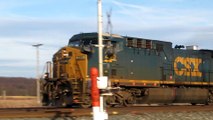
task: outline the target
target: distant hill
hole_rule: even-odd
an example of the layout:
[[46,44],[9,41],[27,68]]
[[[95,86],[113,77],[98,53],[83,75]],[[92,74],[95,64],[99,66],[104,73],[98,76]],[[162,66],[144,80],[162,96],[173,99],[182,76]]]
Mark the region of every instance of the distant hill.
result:
[[2,96],[4,90],[5,92],[6,90],[6,95],[9,96],[35,96],[36,94],[36,80],[34,79],[29,78],[15,77],[0,77],[0,96]]

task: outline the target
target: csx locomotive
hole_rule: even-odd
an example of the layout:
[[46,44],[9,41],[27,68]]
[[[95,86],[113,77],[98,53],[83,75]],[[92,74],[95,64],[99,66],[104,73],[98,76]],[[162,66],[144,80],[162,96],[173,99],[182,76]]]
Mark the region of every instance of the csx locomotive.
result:
[[[104,52],[103,58],[104,60],[103,67],[104,76],[108,76],[112,87],[118,87],[121,89],[112,92],[113,96],[106,97],[105,101],[106,105],[113,106],[119,105],[120,106],[128,106],[134,104],[150,104],[154,103],[159,104],[182,103],[199,104],[207,104],[212,102],[213,92],[213,50],[204,50],[192,49],[197,46],[189,46],[185,48],[181,45],[177,45],[173,48],[171,42],[167,42],[155,40],[111,34],[103,34]],[[46,76],[42,87],[43,105],[64,106],[77,104],[83,107],[88,107],[91,105],[90,92],[90,80],[89,71],[91,67],[98,67],[98,48],[96,47],[98,40],[98,33],[81,33],[73,36],[69,41],[68,45],[62,48],[53,55],[53,63],[48,65]],[[53,69],[50,68],[52,64]]]

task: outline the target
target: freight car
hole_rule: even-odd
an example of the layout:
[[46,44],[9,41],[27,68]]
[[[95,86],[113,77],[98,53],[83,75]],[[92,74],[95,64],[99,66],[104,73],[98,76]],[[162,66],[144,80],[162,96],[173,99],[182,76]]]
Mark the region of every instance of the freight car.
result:
[[[126,106],[143,103],[150,104],[155,103],[160,104],[181,103],[202,104],[207,104],[212,102],[213,86],[213,50],[204,50],[193,49],[197,46],[193,46],[185,48],[181,45],[176,45],[173,49],[172,43],[163,41],[140,38],[135,37],[123,36],[112,34],[103,34],[104,52],[104,61],[103,66],[104,75],[109,77],[111,83],[111,87],[119,87],[120,89],[113,92],[113,96],[106,98],[106,104],[110,106],[120,105],[121,106]],[[44,105],[60,106],[64,106],[76,104],[80,105],[83,107],[88,107],[91,105],[90,94],[90,84],[89,69],[92,67],[98,67],[98,49],[94,46],[97,44],[98,34],[96,33],[81,33],[73,36],[69,41],[68,45],[62,48],[53,55],[53,64],[49,63],[47,68],[48,68],[44,82],[42,86],[42,93],[43,99],[42,101]],[[51,70],[51,66],[53,66],[53,70]]]

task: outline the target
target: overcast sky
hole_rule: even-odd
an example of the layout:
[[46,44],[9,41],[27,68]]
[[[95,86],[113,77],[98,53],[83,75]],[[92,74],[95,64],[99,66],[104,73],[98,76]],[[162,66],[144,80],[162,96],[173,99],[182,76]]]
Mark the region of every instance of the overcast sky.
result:
[[[35,77],[36,71],[35,72],[36,62],[36,50],[31,46],[34,44],[41,43],[45,45],[40,47],[40,72],[42,73],[46,61],[52,60],[52,55],[60,48],[67,45],[69,39],[72,35],[83,32],[97,32],[97,0],[0,0],[0,76],[10,76],[14,77],[18,76],[23,77]],[[173,44],[198,45],[200,49],[213,49],[213,0],[103,0],[103,6],[104,32],[106,29],[106,23],[107,21],[106,12],[112,9],[112,14],[111,21],[113,25],[113,33],[123,35],[163,40],[173,42]]]

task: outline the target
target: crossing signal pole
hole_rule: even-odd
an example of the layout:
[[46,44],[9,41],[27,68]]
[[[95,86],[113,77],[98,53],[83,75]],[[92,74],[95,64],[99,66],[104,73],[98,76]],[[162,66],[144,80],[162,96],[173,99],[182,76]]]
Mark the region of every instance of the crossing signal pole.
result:
[[43,45],[44,44],[33,44],[35,45],[31,45],[36,48],[36,80],[37,78],[36,83],[36,89],[37,103],[40,104],[41,103],[40,98],[40,77],[39,73],[40,75],[39,70],[39,47]]

